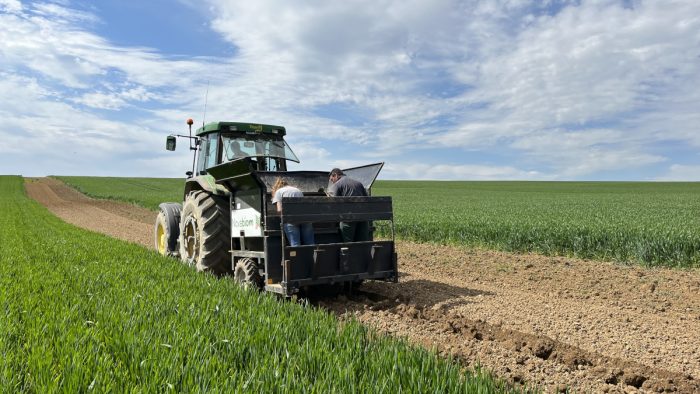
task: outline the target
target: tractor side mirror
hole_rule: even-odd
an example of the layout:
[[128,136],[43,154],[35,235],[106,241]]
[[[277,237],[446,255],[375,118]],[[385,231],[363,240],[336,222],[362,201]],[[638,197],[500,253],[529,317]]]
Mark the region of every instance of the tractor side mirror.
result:
[[172,135],[171,135],[167,137],[166,142],[166,150],[171,151],[175,151],[176,147],[176,137]]

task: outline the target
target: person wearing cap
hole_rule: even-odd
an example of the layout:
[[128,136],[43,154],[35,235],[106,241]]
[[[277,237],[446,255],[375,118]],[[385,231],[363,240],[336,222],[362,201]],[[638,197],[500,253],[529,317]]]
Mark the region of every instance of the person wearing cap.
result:
[[[362,183],[345,175],[339,168],[333,168],[329,175],[329,180],[332,184],[326,193],[330,196],[340,196],[344,197],[351,196],[368,196],[367,191]],[[370,241],[369,222],[365,221],[359,222],[339,222],[340,231],[343,242]]]

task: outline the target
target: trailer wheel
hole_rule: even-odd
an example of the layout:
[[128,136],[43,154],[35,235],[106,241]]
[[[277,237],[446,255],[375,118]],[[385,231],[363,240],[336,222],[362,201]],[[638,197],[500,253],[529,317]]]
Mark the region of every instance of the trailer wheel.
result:
[[263,285],[263,280],[259,273],[258,265],[252,258],[243,258],[238,260],[234,269],[234,280],[245,285],[250,285],[257,289],[262,289]]
[[230,271],[230,238],[229,205],[228,200],[202,191],[194,191],[189,194],[185,200],[182,210],[180,228],[180,256],[183,262],[196,267],[197,271],[205,271],[217,274],[224,274]]
[[180,232],[180,226],[181,205],[177,203],[164,203],[159,205],[160,211],[156,219],[154,231],[155,245],[156,250],[162,255],[167,256],[178,257],[179,253],[178,240]]

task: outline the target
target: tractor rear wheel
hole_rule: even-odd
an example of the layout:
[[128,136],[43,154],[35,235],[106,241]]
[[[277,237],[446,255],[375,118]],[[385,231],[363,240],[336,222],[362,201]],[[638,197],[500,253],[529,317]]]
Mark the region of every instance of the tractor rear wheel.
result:
[[160,210],[156,219],[154,231],[155,245],[156,250],[162,255],[166,256],[179,257],[179,252],[178,241],[180,230],[179,226],[181,210],[181,205],[177,203],[164,203],[159,205]]
[[259,290],[263,288],[263,280],[259,273],[258,265],[252,258],[242,258],[237,261],[234,270],[234,280],[242,284],[251,286]]
[[229,203],[227,199],[201,191],[195,191],[188,194],[182,209],[180,225],[180,258],[187,264],[195,266],[198,271],[205,271],[217,274],[224,274],[230,272],[230,238]]

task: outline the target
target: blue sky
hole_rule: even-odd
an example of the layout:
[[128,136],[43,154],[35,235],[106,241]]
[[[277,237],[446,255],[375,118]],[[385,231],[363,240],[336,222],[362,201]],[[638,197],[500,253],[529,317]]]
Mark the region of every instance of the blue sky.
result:
[[696,1],[535,1],[365,0],[337,2],[281,0],[274,1],[174,0],[107,1],[71,0],[37,1],[0,0],[0,174],[181,177],[191,164],[190,153],[181,147],[176,153],[164,151],[166,135],[185,132],[188,116],[201,126],[208,85],[207,121],[224,120],[286,125],[289,143],[303,162],[291,169],[323,170],[386,161],[381,179],[555,180],[700,180],[700,3]]

